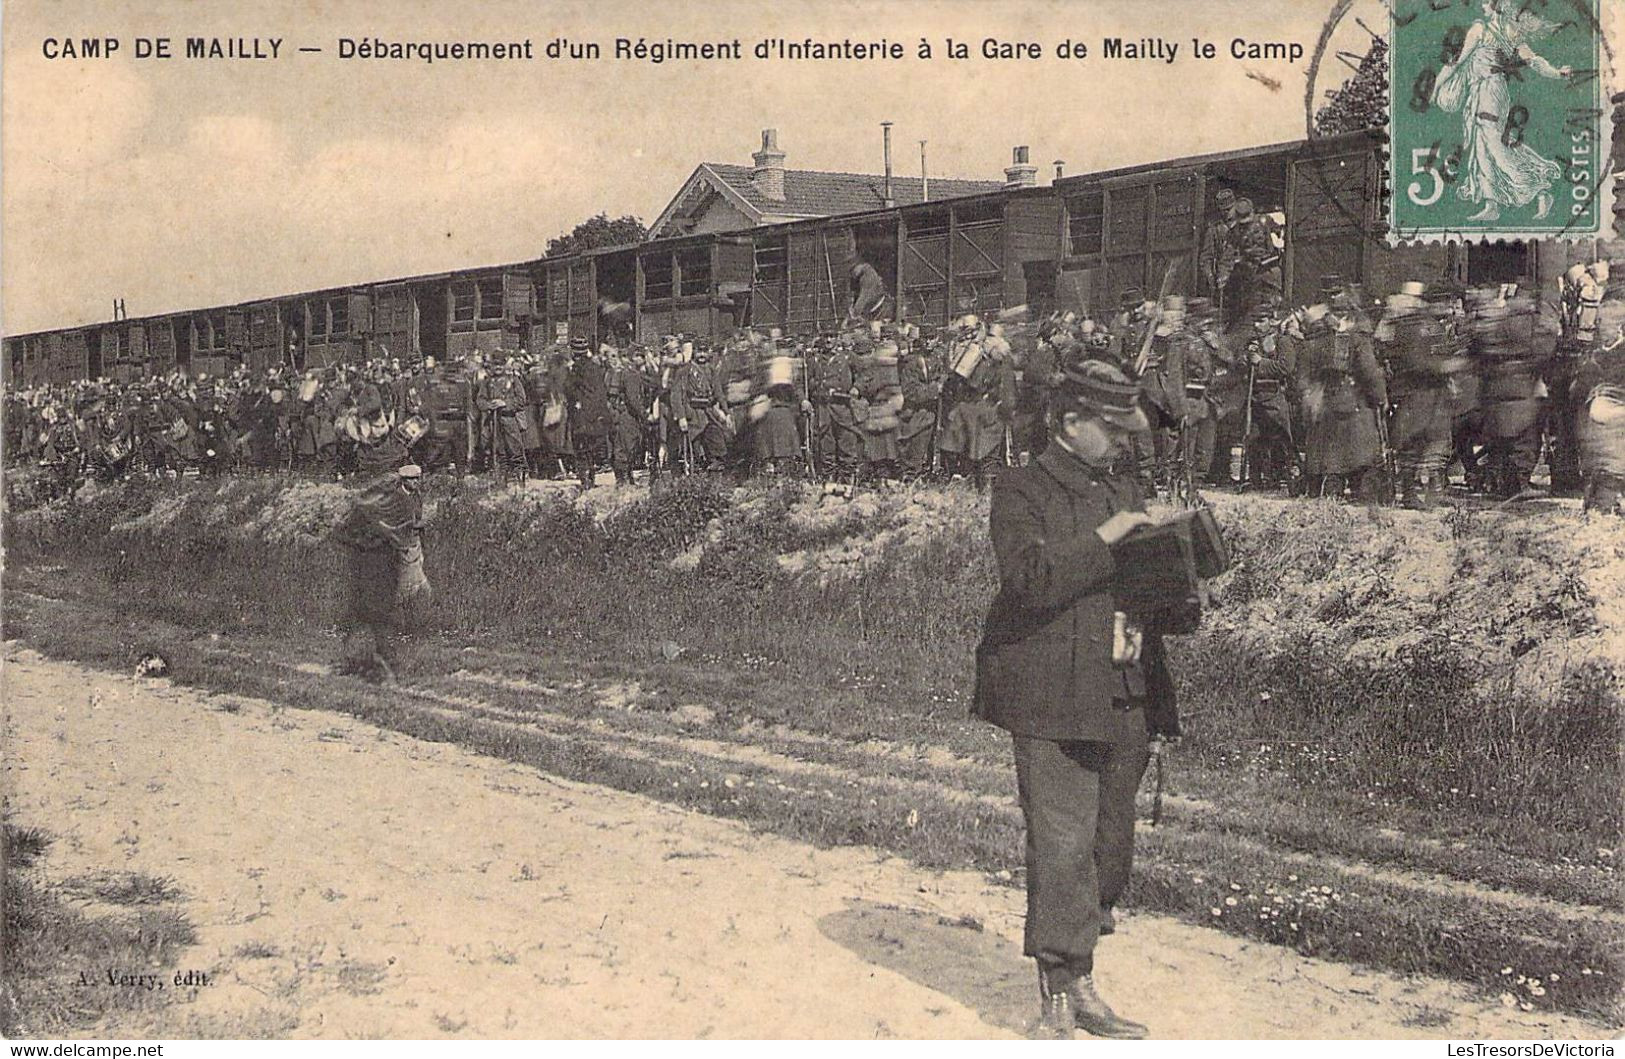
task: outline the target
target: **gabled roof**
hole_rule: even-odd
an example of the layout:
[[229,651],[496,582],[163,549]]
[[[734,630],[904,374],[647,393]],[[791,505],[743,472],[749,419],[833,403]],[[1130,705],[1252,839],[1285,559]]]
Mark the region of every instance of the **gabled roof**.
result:
[[[721,177],[727,184],[764,213],[813,215],[820,216],[884,208],[884,177],[879,175],[785,169],[785,198],[782,202],[766,198],[751,182],[752,166],[705,163],[705,167]],[[999,181],[944,179],[933,179],[928,182],[932,199],[963,196],[1001,189],[1004,185]],[[907,205],[922,202],[922,183],[920,179],[894,175],[891,182],[894,205]]]
[[[818,217],[882,209],[885,205],[885,177],[877,175],[785,169],[784,173],[785,197],[782,201],[768,198],[751,182],[752,166],[717,163],[701,163],[649,230],[660,234],[674,218],[682,215],[687,207],[698,206],[710,192],[726,198],[755,224],[765,217]],[[1000,190],[1005,186],[999,181],[932,178],[928,183],[931,200],[960,197]],[[923,201],[921,179],[893,176],[892,195],[895,206],[910,205]]]

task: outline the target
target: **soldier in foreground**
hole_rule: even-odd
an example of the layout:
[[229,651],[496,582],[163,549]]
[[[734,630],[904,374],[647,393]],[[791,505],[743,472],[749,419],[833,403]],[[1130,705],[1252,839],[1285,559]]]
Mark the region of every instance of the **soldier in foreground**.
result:
[[990,530],[1001,576],[978,651],[974,714],[1012,733],[1020,801],[1026,825],[1027,911],[1024,952],[1038,962],[1042,1008],[1038,1036],[1068,1038],[1076,1025],[1100,1037],[1143,1038],[1147,1027],[1118,1016],[1097,994],[1092,978],[1098,936],[1113,932],[1112,907],[1126,887],[1132,858],[1135,794],[1149,760],[1149,736],[1177,736],[1179,725],[1159,630],[1130,621],[1114,604],[1112,544],[1149,523],[1136,480],[1110,471],[1127,449],[1130,437],[1149,428],[1136,384],[1111,365],[1088,360],[1062,373],[1049,398],[1051,442],[1031,465],[1009,470],[994,483]]
[[376,682],[393,682],[397,631],[426,605],[429,587],[423,573],[422,541],[423,507],[419,492],[422,470],[413,464],[383,475],[359,493],[332,538],[348,551],[349,589],[343,658],[338,671],[359,675]]

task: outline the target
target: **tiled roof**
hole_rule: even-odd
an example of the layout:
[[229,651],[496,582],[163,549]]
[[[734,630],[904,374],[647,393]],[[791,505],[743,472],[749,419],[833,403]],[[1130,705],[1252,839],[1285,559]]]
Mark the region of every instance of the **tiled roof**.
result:
[[[751,183],[751,166],[707,163],[708,168],[757,208],[765,212],[816,215],[831,215],[877,209],[884,207],[884,177],[877,175],[785,169],[785,200],[781,202],[767,198]],[[999,190],[1005,185],[999,181],[931,178],[929,182],[931,200],[971,195]],[[895,176],[891,179],[895,205],[907,205],[921,202],[921,179]]]

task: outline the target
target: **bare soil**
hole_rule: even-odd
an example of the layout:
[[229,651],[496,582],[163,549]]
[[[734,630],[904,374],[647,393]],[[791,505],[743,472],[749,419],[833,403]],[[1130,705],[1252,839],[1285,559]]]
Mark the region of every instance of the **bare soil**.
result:
[[[111,868],[174,878],[200,939],[180,965],[209,972],[210,985],[176,990],[175,1004],[86,1031],[96,1036],[731,1038],[969,1038],[1020,1035],[1033,1011],[1033,972],[1020,953],[1022,894],[971,872],[928,872],[867,847],[817,849],[611,789],[568,782],[446,744],[427,744],[338,714],[293,709],[55,662],[11,643],[1,678],[7,715],[6,793],[18,824],[47,828],[57,839],[45,870],[58,879]],[[1395,976],[1316,960],[1150,915],[1130,915],[1101,947],[1102,993],[1164,1038],[1567,1038],[1606,1035],[1604,1028],[1563,1016],[1506,1009],[1452,982]]]

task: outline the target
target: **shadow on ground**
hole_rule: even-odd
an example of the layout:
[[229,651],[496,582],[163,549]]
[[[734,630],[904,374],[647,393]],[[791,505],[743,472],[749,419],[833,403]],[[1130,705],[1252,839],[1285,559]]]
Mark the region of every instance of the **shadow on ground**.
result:
[[955,920],[924,912],[863,900],[851,900],[845,910],[822,917],[817,923],[822,934],[876,966],[883,967],[976,1011],[987,1024],[1018,1035],[1024,1034],[1037,1008],[1036,976],[1031,964],[1018,949],[972,920]]

